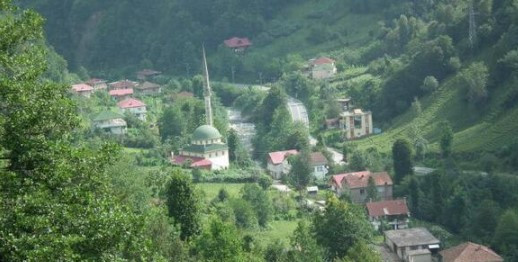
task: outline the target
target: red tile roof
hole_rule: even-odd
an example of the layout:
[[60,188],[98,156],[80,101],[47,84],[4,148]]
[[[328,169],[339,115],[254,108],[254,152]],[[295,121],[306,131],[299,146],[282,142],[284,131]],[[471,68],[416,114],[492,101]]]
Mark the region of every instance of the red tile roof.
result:
[[363,171],[359,172],[347,173],[335,175],[331,178],[331,183],[334,183],[338,188],[342,188],[342,185],[346,184],[350,188],[363,188],[368,186],[368,181],[370,176],[373,176],[376,186],[388,185],[392,185],[393,183],[390,177],[387,172],[372,173],[369,171]]
[[320,152],[314,152],[310,154],[310,164],[314,166],[321,165],[325,165],[329,162],[328,161],[324,155]]
[[76,92],[81,92],[92,91],[93,89],[94,88],[86,84],[82,83],[80,84],[78,84],[72,85],[72,90]]
[[224,41],[225,45],[230,48],[239,48],[251,46],[252,44],[248,38],[242,38],[234,37]]
[[376,202],[370,202],[366,204],[369,216],[372,217],[379,217],[387,215],[387,216],[394,215],[408,215],[409,211],[405,199],[398,200],[392,200]]
[[501,262],[505,260],[488,247],[470,242],[469,242],[441,251],[440,253],[444,262]]
[[321,57],[319,58],[318,58],[312,61],[313,66],[314,65],[318,65],[329,64],[335,63],[335,60],[332,59],[327,57]]
[[334,175],[331,177],[331,181],[330,182],[336,186],[338,188],[342,188],[342,184],[343,178],[347,175],[345,174],[337,174],[339,175]]
[[110,96],[121,96],[132,95],[133,93],[133,89],[131,88],[127,89],[118,89],[109,91]]
[[117,104],[120,108],[132,108],[143,107],[147,106],[141,101],[133,98],[128,98],[122,101]]
[[127,89],[135,87],[137,84],[137,83],[132,81],[126,80],[120,80],[122,81],[113,82],[108,85],[114,89]]
[[285,150],[287,151],[283,151],[273,152],[269,153],[269,159],[268,159],[271,163],[275,165],[280,164],[284,161],[287,156],[292,155],[297,155],[299,151],[295,150]]
[[362,172],[350,173],[344,177],[345,179],[341,182],[345,184],[350,188],[364,188],[368,186],[369,177],[373,177],[376,186],[392,185],[393,183],[390,177],[387,172],[372,173],[369,171]]
[[192,162],[191,163],[190,167],[195,168],[195,167],[199,168],[203,168],[210,169],[212,166],[212,161],[200,157],[186,156],[180,155],[176,155],[172,157],[171,162],[176,165],[182,165],[187,162],[186,161],[190,160]]

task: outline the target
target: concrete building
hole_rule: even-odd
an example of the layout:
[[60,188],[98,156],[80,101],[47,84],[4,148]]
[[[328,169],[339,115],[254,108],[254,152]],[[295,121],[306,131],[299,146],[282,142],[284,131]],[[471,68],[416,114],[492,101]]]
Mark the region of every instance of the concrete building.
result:
[[339,127],[344,131],[344,135],[346,139],[350,140],[362,137],[369,135],[373,133],[372,114],[370,111],[365,112],[360,109],[354,109],[354,110],[341,113],[339,119]]
[[110,133],[116,135],[122,135],[127,133],[127,124],[122,115],[112,112],[105,111],[107,112],[102,112],[93,119],[93,126],[102,130],[105,132]]
[[337,69],[335,64],[335,60],[332,59],[327,57],[321,57],[314,59],[310,59],[308,65],[309,63],[310,76],[314,79],[327,79],[332,77],[337,73]]
[[137,94],[142,95],[156,95],[161,93],[161,86],[157,84],[149,82],[146,81],[146,82],[140,84],[135,87]]
[[369,201],[367,187],[368,189],[369,178],[372,177],[378,193],[377,194],[381,200],[392,200],[393,183],[388,173],[386,172],[371,173],[370,171],[363,171],[361,172],[355,172],[335,175],[331,177],[330,184],[331,189],[340,195],[343,194],[347,194],[353,203],[359,204],[363,204]]
[[208,125],[202,125],[195,130],[192,136],[192,140],[190,145],[180,150],[179,155],[175,156],[172,152],[172,163],[176,165],[187,165],[192,168],[202,168],[212,170],[228,169],[229,165],[228,147],[222,140],[222,136],[216,128]]
[[147,113],[146,106],[142,101],[132,98],[127,98],[117,104],[120,109],[125,113],[125,112],[129,112],[133,114],[139,119],[142,121],[146,121]]
[[410,229],[392,230],[384,231],[385,243],[392,252],[396,253],[399,258],[407,262],[432,262],[432,254],[437,254],[440,247],[440,241],[436,238],[425,228],[412,228]]

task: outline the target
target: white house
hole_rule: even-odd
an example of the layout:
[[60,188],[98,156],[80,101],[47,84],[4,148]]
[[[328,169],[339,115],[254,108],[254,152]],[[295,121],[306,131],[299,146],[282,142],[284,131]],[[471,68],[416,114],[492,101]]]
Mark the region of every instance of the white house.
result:
[[328,172],[329,172],[327,166],[328,165],[328,161],[324,155],[320,152],[314,152],[310,154],[310,165],[313,170],[313,175],[316,179],[320,180],[324,179]]
[[272,152],[268,154],[267,163],[267,169],[271,175],[275,179],[280,179],[284,175],[288,174],[291,170],[291,166],[287,159],[291,155],[297,155],[298,151],[294,149],[290,150],[282,151]]
[[139,119],[145,122],[147,113],[146,109],[146,105],[141,101],[133,98],[128,98],[118,103],[118,107],[124,112],[129,112],[133,114]]
[[121,115],[111,112],[106,111],[101,113],[94,118],[93,123],[95,128],[98,128],[108,133],[117,135],[121,135],[126,134],[127,130],[127,124]]
[[311,70],[311,77],[314,79],[327,79],[332,77],[337,73],[337,69],[335,64],[335,60],[332,59],[327,57],[319,57],[321,58],[311,59],[309,63]]
[[192,168],[201,168],[211,170],[215,170],[228,169],[229,163],[228,147],[222,140],[222,136],[217,129],[209,125],[202,125],[195,130],[193,134],[191,144],[179,151],[179,155],[172,154],[171,162],[176,165],[187,165]]

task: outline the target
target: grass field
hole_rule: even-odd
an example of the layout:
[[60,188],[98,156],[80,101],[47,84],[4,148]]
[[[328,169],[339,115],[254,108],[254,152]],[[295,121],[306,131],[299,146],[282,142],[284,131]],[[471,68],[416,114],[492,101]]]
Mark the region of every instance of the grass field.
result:
[[239,192],[244,185],[245,184],[239,183],[240,184],[226,183],[198,183],[200,184],[196,184],[196,187],[202,191],[204,195],[205,201],[209,201],[213,199],[217,196],[219,191],[223,188],[228,192],[231,197],[237,197],[239,194]]
[[290,238],[297,226],[299,220],[294,220],[292,221],[272,221],[270,224],[268,229],[246,230],[241,233],[246,234],[250,234],[261,243],[266,244],[278,240],[280,240],[286,244],[289,244]]

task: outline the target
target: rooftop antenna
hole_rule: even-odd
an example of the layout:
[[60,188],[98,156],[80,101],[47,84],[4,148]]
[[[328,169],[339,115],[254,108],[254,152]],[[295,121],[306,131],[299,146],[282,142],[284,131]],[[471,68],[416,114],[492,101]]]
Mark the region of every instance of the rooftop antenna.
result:
[[213,124],[213,120],[211,104],[211,90],[209,76],[207,63],[205,50],[204,45],[202,45],[203,61],[204,83],[204,99],[205,103],[206,123],[207,125],[212,126]]

